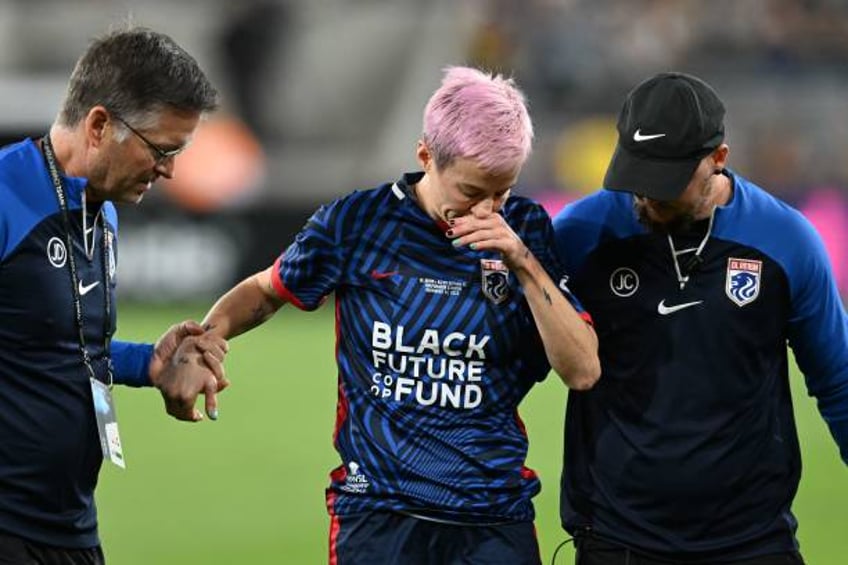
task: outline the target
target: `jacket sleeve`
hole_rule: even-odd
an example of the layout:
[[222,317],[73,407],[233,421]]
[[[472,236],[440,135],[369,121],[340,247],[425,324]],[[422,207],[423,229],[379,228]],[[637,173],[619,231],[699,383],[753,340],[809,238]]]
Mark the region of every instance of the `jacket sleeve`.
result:
[[111,350],[114,383],[136,387],[152,385],[148,374],[150,361],[153,353],[154,344],[117,341],[112,341]]
[[817,399],[818,408],[839,448],[843,461],[848,465],[848,321],[823,242],[818,234],[811,225],[804,225],[798,241],[801,250],[796,253],[802,264],[795,268],[790,279],[792,298],[792,312],[789,324],[788,338],[798,365],[803,373],[809,394]]

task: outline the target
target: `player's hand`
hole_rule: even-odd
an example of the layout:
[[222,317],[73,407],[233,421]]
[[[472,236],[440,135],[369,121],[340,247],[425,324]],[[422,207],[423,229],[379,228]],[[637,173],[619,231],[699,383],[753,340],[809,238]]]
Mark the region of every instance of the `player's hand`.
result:
[[202,392],[205,396],[206,413],[211,419],[217,419],[217,394],[230,384],[225,375],[222,363],[228,349],[226,341],[210,333],[205,333],[200,325],[190,320],[171,327],[160,339],[155,346],[149,372],[152,383],[162,392],[167,412],[179,420],[198,421],[203,419],[201,412],[195,408],[196,397]]
[[457,217],[450,220],[451,228],[446,235],[453,240],[455,246],[469,245],[473,250],[495,251],[501,254],[505,264],[512,269],[521,268],[530,252],[518,236],[507,223],[503,216],[494,211],[492,199],[488,199],[475,204],[471,209],[471,213],[466,215]]

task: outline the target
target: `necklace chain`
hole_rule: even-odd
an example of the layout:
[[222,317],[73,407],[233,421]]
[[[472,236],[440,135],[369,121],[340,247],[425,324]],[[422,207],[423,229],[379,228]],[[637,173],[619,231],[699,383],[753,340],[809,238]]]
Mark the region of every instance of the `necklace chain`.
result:
[[[669,232],[667,238],[680,290],[684,289],[690,278],[691,269],[688,269],[685,275],[683,275],[678,258],[679,255],[690,253],[694,249],[690,248],[676,251],[671,234]],[[699,244],[694,250],[694,258],[700,261],[702,252],[705,247],[708,240],[711,235],[717,206],[714,205],[711,210],[707,230]]]
[[94,217],[91,227],[88,227],[87,218],[88,217],[86,192],[84,190],[81,195],[82,211],[82,223],[84,248],[86,257],[89,262],[93,261],[96,243],[97,222],[101,215],[103,207],[100,207]]

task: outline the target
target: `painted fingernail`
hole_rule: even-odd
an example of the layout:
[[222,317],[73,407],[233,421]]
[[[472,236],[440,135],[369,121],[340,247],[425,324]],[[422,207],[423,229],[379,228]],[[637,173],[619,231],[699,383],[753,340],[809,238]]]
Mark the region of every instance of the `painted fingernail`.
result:
[[217,420],[218,418],[218,411],[217,409],[213,409],[209,411],[208,415],[211,420]]
[[447,237],[453,237],[453,230],[448,230],[445,232]]
[[456,247],[460,245],[460,241],[459,239],[455,239],[451,242],[454,247]]
[[469,247],[473,250],[476,250],[477,246],[476,243],[471,243]]

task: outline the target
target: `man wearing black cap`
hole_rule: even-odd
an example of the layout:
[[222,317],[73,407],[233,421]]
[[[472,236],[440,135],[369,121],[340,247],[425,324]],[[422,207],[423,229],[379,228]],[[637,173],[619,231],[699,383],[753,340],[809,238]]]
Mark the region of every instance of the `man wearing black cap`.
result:
[[580,565],[612,564],[727,563],[753,565],[803,563],[795,533],[797,524],[790,508],[800,480],[801,464],[788,378],[788,342],[846,463],[848,459],[848,324],[821,239],[801,214],[726,167],[729,149],[724,140],[724,106],[713,89],[699,78],[679,73],[662,73],[642,82],[628,95],[618,121],[619,140],[601,190],[567,207],[554,219],[559,255],[571,277],[569,285],[592,315],[600,343],[602,377],[592,390],[568,394],[561,504],[562,526],[575,535]]

